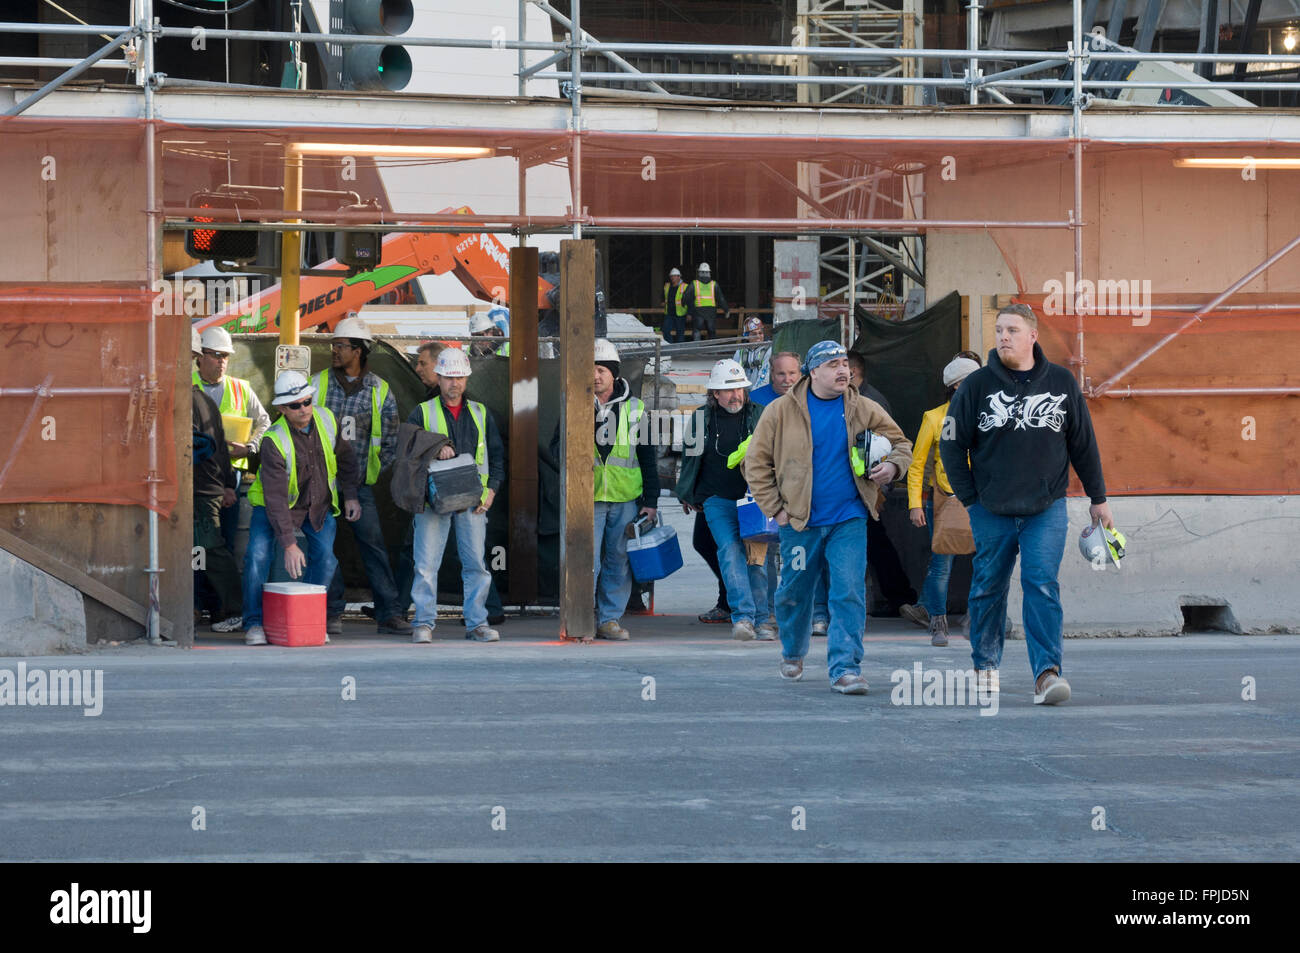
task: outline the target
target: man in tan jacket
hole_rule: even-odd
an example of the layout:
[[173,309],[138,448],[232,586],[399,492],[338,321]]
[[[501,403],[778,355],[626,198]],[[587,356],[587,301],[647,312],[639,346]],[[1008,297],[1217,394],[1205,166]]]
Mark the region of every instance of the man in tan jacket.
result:
[[882,487],[896,480],[911,464],[911,443],[878,403],[860,395],[849,383],[847,352],[838,342],[822,341],[810,348],[802,370],[804,378],[766,408],[751,439],[744,466],[750,489],[760,508],[780,525],[782,574],[775,602],[782,645],[781,677],[793,681],[801,680],[811,635],[811,620],[816,583],[824,566],[829,575],[828,671],[832,689],[843,694],[866,694],[868,686],[860,671],[865,623],[866,518],[877,518]]

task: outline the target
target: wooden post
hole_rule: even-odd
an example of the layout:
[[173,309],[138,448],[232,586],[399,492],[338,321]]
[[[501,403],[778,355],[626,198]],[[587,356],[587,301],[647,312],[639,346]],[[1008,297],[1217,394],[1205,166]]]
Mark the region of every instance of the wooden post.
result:
[[[281,237],[280,344],[297,345],[299,341],[299,306],[302,233],[298,231],[284,231]],[[303,160],[301,154],[289,148],[285,153],[284,176],[284,208],[297,211],[302,209],[303,195]],[[301,221],[295,217],[286,220],[291,223]]]
[[563,240],[560,252],[560,355],[563,385],[561,428],[561,587],[561,637],[589,641],[595,637],[593,586],[594,548],[594,335],[595,246],[592,240]]
[[507,558],[510,602],[522,606],[533,604],[537,601],[538,441],[539,366],[538,361],[538,249],[530,247],[510,248],[510,356],[509,360],[510,414],[508,425],[509,455],[509,533]]

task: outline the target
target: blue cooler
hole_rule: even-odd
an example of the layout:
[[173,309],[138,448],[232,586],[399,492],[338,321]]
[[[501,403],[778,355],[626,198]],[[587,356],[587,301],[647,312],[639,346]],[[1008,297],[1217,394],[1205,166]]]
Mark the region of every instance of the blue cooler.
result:
[[741,539],[756,542],[775,542],[779,540],[779,526],[775,520],[764,515],[756,502],[747,492],[745,497],[737,501],[737,514]]
[[659,523],[645,533],[641,532],[641,519],[632,524],[635,536],[627,541],[627,552],[633,577],[639,583],[652,582],[666,577],[682,567],[683,560],[676,532],[674,528]]

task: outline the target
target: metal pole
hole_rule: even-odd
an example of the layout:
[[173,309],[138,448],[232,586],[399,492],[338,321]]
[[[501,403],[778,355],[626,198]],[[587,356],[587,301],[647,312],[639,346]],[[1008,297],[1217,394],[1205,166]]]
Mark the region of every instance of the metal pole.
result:
[[6,117],[20,114],[68,82],[80,76],[123,45],[138,33],[134,27],[121,33],[90,56],[52,80],[31,96],[16,104],[5,112]]
[[[971,0],[968,8],[968,51],[972,54],[979,50],[979,23],[980,9],[979,0]],[[978,103],[979,59],[972,55],[968,60],[966,83],[969,89],[969,103],[973,105]]]
[[[153,287],[159,276],[157,254],[159,215],[157,189],[157,168],[155,128],[155,64],[153,0],[141,0],[142,20],[140,25],[144,66],[146,215],[146,269],[148,286]],[[162,640],[159,582],[159,525],[157,509],[158,502],[159,420],[154,414],[148,436],[148,465],[147,486],[149,550],[148,577],[148,609],[146,621],[146,638],[150,644],[160,644]],[[147,392],[156,394],[158,388],[157,317],[151,306],[147,334]]]
[[1264,387],[1181,388],[1135,388],[1127,387],[1113,389],[1097,396],[1122,399],[1132,397],[1217,396],[1277,396],[1300,395],[1300,387],[1294,386]]
[[582,125],[581,102],[581,86],[582,82],[581,63],[582,48],[580,18],[581,0],[571,0],[572,29],[569,35],[571,47],[571,156],[571,186],[574,239],[582,239],[582,226],[581,217],[584,213],[582,202],[581,177],[581,135]]
[[[517,11],[517,37],[519,42],[524,43],[526,31],[527,0],[518,0]],[[517,92],[520,97],[526,96],[525,53],[522,47],[517,51],[518,85]]]
[[[1075,282],[1081,283],[1083,268],[1083,168],[1082,108],[1083,104],[1082,75],[1085,65],[1083,40],[1081,0],[1073,0],[1072,7],[1073,27],[1072,50],[1072,75],[1074,86],[1072,105],[1073,170],[1074,182],[1074,207],[1071,216],[1074,223],[1073,232]],[[1084,384],[1086,360],[1084,346],[1084,321],[1083,314],[1076,300],[1076,354],[1073,360],[1076,366],[1076,375],[1081,388]]]

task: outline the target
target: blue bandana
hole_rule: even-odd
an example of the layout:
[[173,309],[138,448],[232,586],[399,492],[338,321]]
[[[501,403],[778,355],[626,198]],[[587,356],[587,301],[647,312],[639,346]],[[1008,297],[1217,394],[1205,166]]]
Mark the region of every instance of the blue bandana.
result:
[[807,353],[804,363],[801,368],[801,374],[808,375],[814,369],[822,364],[835,359],[847,357],[847,351],[839,342],[828,340],[823,340],[812,346]]

